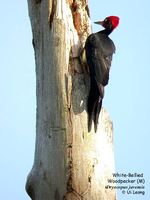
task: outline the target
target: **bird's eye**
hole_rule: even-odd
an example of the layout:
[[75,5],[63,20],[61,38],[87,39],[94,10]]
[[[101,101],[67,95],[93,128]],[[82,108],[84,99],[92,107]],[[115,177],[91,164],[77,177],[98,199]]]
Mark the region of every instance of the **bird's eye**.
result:
[[107,18],[103,21],[107,22],[109,20]]

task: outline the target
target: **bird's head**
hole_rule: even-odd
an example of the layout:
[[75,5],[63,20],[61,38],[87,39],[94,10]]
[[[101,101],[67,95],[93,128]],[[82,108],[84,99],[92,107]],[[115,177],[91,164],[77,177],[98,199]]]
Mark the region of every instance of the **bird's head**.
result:
[[119,22],[119,17],[115,16],[108,16],[110,17],[106,17],[103,21],[98,21],[94,23],[102,25],[105,29],[109,29],[113,30],[118,26]]

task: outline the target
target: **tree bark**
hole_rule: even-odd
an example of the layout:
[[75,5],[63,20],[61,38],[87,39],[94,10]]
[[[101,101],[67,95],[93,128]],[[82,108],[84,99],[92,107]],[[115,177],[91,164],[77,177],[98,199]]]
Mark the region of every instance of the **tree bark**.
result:
[[115,191],[106,189],[107,179],[112,177],[112,172],[114,172],[114,163],[113,142],[112,123],[106,111],[103,108],[100,115],[98,130],[95,134],[94,129],[88,134],[87,123],[87,98],[89,91],[89,76],[79,62],[79,49],[83,46],[85,41],[91,30],[88,5],[86,0],[28,0],[29,15],[31,22],[33,37],[33,44],[35,52],[36,74],[36,88],[37,104],[36,127],[36,142],[34,163],[32,169],[27,178],[26,189],[28,194],[32,200],[76,200],[80,199],[89,200],[115,200]]

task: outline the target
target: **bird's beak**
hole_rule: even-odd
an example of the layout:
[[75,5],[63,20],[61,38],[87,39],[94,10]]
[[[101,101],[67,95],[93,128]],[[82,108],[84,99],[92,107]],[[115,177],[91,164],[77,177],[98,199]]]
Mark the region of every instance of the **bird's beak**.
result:
[[95,21],[97,22],[93,22],[96,24],[103,26],[103,21]]

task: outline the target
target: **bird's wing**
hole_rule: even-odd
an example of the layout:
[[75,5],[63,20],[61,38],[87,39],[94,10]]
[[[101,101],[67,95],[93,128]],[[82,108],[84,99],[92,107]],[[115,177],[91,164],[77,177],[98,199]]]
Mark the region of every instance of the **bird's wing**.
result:
[[106,36],[102,34],[91,34],[88,38],[85,46],[86,52],[87,62],[89,66],[91,77],[95,78],[95,79],[98,84],[102,84],[104,86],[108,84],[109,75],[109,71],[111,66],[112,56],[115,51],[115,47],[111,39]]

